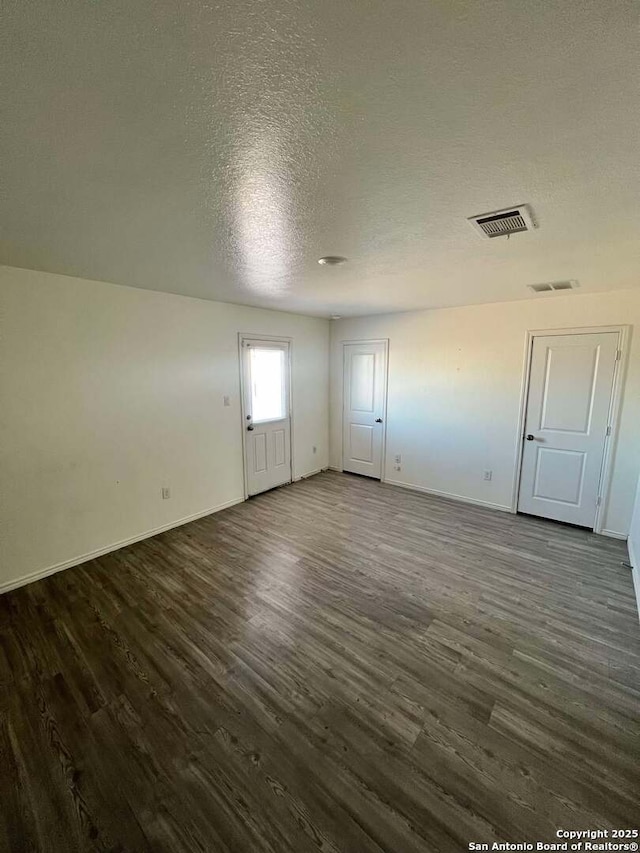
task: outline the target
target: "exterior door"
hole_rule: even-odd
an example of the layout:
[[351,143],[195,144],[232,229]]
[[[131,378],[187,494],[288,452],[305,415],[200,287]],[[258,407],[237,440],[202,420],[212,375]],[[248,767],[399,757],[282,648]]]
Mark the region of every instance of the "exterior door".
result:
[[243,415],[245,466],[247,492],[249,496],[291,482],[290,352],[288,341],[273,341],[243,338],[241,342],[243,382]]
[[534,337],[530,373],[518,507],[518,511],[592,528],[595,522],[606,437],[609,432],[609,420],[615,365],[618,355],[618,333],[608,333],[555,335]]
[[382,468],[387,362],[387,342],[344,344],[343,470],[380,479],[382,475]]

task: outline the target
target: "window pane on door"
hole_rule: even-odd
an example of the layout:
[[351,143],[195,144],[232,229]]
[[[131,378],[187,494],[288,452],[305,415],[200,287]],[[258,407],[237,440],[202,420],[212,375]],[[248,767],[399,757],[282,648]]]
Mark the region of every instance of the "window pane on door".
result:
[[282,349],[251,347],[250,352],[251,380],[251,409],[254,423],[264,421],[281,419],[286,417],[286,396],[285,353]]

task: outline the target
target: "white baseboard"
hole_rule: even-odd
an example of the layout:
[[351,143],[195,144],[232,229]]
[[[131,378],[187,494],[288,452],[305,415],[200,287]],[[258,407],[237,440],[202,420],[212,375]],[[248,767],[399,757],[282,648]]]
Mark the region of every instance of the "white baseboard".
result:
[[625,534],[607,529],[603,529],[600,531],[600,535],[625,541],[627,540],[627,534]]
[[334,471],[342,473],[343,472],[343,468],[341,467],[330,465],[328,466],[328,470]]
[[638,616],[640,621],[640,569],[636,565],[632,570],[632,576],[635,592],[636,602],[638,610]]
[[632,577],[634,586],[639,619],[640,619],[640,554],[636,554],[632,538],[627,539],[627,545],[629,556],[629,560],[632,567]]
[[511,512],[511,507],[506,505],[498,504],[443,491],[428,488],[388,478],[384,480],[385,484],[392,485],[411,490],[464,503],[480,506],[505,512]]
[[239,497],[216,506],[196,513],[120,541],[100,548],[88,553],[36,571],[0,584],[0,594],[36,581],[56,573],[91,560],[124,547],[154,536],[171,529],[215,513],[244,501],[245,497]]

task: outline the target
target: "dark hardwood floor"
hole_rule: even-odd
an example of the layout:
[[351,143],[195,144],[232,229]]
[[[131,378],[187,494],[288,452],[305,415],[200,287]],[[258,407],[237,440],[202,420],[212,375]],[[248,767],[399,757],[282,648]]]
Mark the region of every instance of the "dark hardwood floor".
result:
[[555,841],[556,829],[637,828],[640,784],[640,629],[624,544],[560,525],[459,504],[329,472],[270,493],[0,597],[0,849],[15,851],[231,851],[393,853],[467,850],[470,841]]

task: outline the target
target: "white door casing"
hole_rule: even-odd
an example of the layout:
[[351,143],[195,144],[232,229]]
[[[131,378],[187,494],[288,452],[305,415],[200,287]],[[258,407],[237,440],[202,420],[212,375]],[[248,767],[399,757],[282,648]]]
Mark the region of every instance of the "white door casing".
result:
[[532,345],[526,413],[524,421],[522,463],[518,503],[518,511],[592,528],[595,523],[600,496],[600,488],[605,447],[610,424],[611,404],[616,362],[619,352],[619,334],[614,332],[535,335]]
[[292,481],[291,457],[290,342],[285,340],[275,340],[241,337],[241,344],[243,441],[246,490],[248,497]]
[[343,470],[381,479],[383,467],[384,430],[386,395],[387,356],[388,345],[386,341],[364,342],[343,343],[344,354],[343,363],[344,378],[343,383]]

